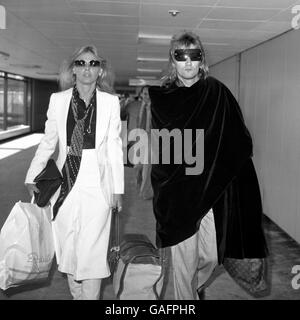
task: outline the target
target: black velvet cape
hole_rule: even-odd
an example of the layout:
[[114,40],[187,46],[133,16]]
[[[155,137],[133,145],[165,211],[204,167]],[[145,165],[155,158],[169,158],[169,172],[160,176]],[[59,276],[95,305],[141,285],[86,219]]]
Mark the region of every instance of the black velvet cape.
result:
[[[197,232],[203,216],[213,207],[216,230],[219,263],[223,262],[224,257],[239,258],[261,258],[266,256],[267,250],[262,224],[262,207],[259,186],[252,159],[252,140],[249,132],[245,125],[241,110],[236,100],[228,88],[219,81],[212,77],[200,80],[190,87],[180,87],[173,85],[167,88],[163,87],[152,87],[148,89],[151,101],[152,129],[166,129],[171,130],[178,127],[183,133],[183,129],[204,129],[204,168],[201,174],[195,175],[185,175],[185,169],[190,166],[186,163],[178,164],[173,163],[169,164],[152,164],[151,179],[154,193],[153,208],[156,219],[156,246],[161,247],[172,246],[188,238]],[[196,136],[194,136],[194,148],[196,141]]]

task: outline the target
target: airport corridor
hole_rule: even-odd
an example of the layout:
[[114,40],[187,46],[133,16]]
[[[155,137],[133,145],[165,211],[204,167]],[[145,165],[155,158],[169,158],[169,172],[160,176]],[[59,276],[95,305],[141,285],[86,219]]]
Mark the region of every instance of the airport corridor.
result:
[[[24,185],[24,180],[27,169],[36,149],[41,134],[32,134],[0,144],[0,201],[1,205],[0,214],[0,226],[1,228],[15,202],[19,200],[26,202],[30,201],[29,195]],[[300,246],[265,216],[264,225],[270,252],[269,260],[271,283],[272,283],[270,295],[260,299],[269,300],[300,300],[300,289],[294,289],[291,283],[294,276],[291,271],[293,265],[300,265]],[[123,201],[123,210],[120,217],[120,225],[121,235],[128,232],[145,233],[155,244],[155,222],[152,210],[152,200],[144,200],[138,195],[135,172],[133,168],[125,167],[125,193]],[[54,261],[48,282],[42,285],[28,286],[8,289],[5,293],[0,289],[0,300],[72,300],[69,290],[66,276],[57,271],[56,261]],[[225,271],[222,266],[215,271],[214,280],[206,291],[205,299],[210,300],[250,300],[254,299],[238,286]],[[173,281],[170,271],[172,267],[169,262],[166,270],[162,300],[174,300]],[[105,300],[115,300],[111,277],[103,280],[101,298]],[[138,107],[133,104],[129,111],[130,115],[129,128],[133,127],[136,122]]]

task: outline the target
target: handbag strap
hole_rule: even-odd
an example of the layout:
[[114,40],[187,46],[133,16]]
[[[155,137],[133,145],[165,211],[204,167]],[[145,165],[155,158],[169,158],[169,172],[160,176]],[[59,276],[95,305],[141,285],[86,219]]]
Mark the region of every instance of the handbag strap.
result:
[[113,226],[111,229],[114,233],[114,237],[113,237],[115,241],[114,240],[113,246],[111,249],[111,251],[116,251],[118,256],[119,256],[120,246],[120,237],[119,218],[119,214],[118,209],[119,208],[116,207],[112,208],[112,220]]

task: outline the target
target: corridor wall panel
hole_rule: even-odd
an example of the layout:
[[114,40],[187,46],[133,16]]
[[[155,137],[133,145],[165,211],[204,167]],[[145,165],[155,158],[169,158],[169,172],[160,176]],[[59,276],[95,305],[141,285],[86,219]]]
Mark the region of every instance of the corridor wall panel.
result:
[[231,91],[237,100],[238,98],[238,83],[239,65],[237,60],[239,56],[235,56],[226,60],[211,67],[210,67],[209,71],[210,75],[216,78],[224,83]]
[[[258,175],[262,194],[264,213],[298,242],[300,243],[300,31],[293,30],[242,53],[240,60],[232,58],[211,68],[213,74],[218,74],[223,79],[225,84],[233,88],[234,79],[238,81],[234,75],[237,69],[240,68],[239,89],[238,93],[239,101],[247,125],[252,135],[254,146],[254,162]],[[236,66],[232,65],[235,59]],[[229,69],[231,64],[232,70]]]

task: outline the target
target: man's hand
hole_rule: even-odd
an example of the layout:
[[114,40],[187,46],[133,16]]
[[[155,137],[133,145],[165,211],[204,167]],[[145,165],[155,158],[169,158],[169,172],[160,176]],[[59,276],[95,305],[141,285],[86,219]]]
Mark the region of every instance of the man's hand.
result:
[[118,210],[118,212],[122,211],[122,194],[113,194],[113,207],[116,207]]
[[34,192],[39,193],[39,190],[34,183],[25,183],[25,187],[26,186],[31,197],[33,197],[34,193]]

